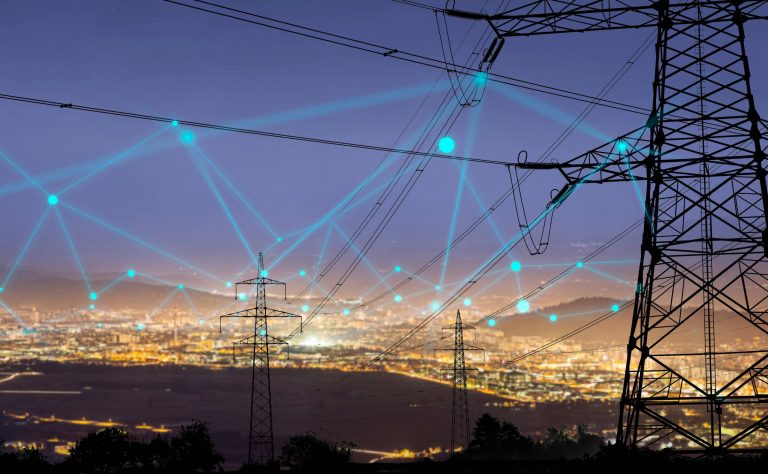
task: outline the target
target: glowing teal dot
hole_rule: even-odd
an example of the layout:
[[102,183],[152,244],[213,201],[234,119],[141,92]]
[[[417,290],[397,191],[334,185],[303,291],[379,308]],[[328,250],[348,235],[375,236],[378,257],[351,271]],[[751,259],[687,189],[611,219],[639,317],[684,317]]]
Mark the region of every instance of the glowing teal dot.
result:
[[343,315],[348,316],[350,314],[350,310],[345,308],[343,311]]
[[97,322],[97,328],[101,328],[103,327],[103,323],[99,322],[98,324]]
[[445,136],[440,139],[438,143],[438,148],[441,153],[452,153],[455,148],[455,141],[449,136]]
[[441,288],[441,286],[440,285],[436,285],[435,288],[435,290],[439,291]]
[[402,270],[400,266],[395,266],[394,268],[394,272],[401,272],[401,270]]
[[579,261],[580,262],[577,262],[576,266],[579,268],[583,267],[584,263],[583,265],[583,262]]
[[179,134],[179,138],[182,143],[187,144],[193,144],[195,140],[195,134],[190,130],[184,130]]
[[263,269],[262,271],[261,269],[260,275],[263,279],[264,278],[268,277],[269,272],[265,269]]
[[178,120],[173,120],[172,119],[171,124],[173,127],[177,127],[179,124]]
[[277,237],[276,240],[278,242],[282,242],[283,238],[281,237]]
[[138,323],[136,326],[137,331],[143,331],[145,327],[146,326],[142,323]]
[[129,278],[134,278],[136,274],[136,271],[133,269],[128,269],[126,273]]
[[618,304],[615,304],[611,306],[611,310],[614,312],[618,312],[620,308]]
[[487,82],[488,74],[489,73],[482,71],[480,71],[475,74],[475,82],[479,85],[483,85]]
[[227,281],[225,284],[228,288],[232,287],[232,283],[231,281]]
[[627,151],[628,147],[627,141],[621,140],[617,142],[617,148],[619,152],[619,153],[623,154]]
[[244,293],[240,293],[238,296],[239,299],[241,300],[245,300],[246,298],[246,294]]
[[494,319],[490,319],[488,320],[488,324],[490,327],[494,327],[496,324],[496,320]]
[[47,200],[50,205],[55,205],[57,204],[59,200],[57,196],[55,195],[49,195]]
[[202,325],[206,322],[205,321],[204,319],[199,319],[199,324]]
[[470,298],[466,298],[463,300],[463,304],[466,306],[470,306],[472,304],[472,300]]
[[89,309],[94,310],[95,308],[95,304],[90,304],[89,307]]
[[306,271],[304,269],[300,269],[302,270],[299,270],[299,276],[303,276],[302,277],[306,276]]
[[518,302],[516,306],[517,310],[521,313],[525,313],[529,311],[530,308],[530,304],[527,300],[523,299]]
[[178,289],[182,290],[183,288],[184,290],[184,285],[181,283],[178,284]]
[[433,301],[430,306],[430,308],[433,312],[437,311],[440,307],[440,303],[437,301]]
[[549,315],[549,319],[552,323],[553,322],[557,321],[558,317],[556,314],[551,314]]
[[510,264],[510,268],[513,272],[517,272],[521,270],[521,263],[518,261],[514,261]]
[[89,296],[91,300],[96,300],[98,298],[98,294],[94,292],[91,292]]
[[402,300],[402,296],[398,294],[394,296],[394,301],[397,302],[401,302]]
[[262,329],[262,331],[261,329],[259,333],[260,335],[261,336],[265,336],[266,334],[266,330]]
[[309,306],[305,304],[301,308],[303,312],[305,312],[309,311]]
[[4,292],[4,288],[2,287],[0,287],[0,293]]

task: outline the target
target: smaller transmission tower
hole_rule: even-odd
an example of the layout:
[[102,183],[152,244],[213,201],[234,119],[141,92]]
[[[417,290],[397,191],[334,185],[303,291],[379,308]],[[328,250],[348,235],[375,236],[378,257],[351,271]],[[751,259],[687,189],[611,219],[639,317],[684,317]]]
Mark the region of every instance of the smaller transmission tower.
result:
[[233,343],[233,359],[235,347],[243,345],[251,347],[252,357],[252,370],[248,464],[265,464],[274,460],[274,448],[270,374],[270,346],[287,345],[286,341],[269,335],[268,322],[270,318],[300,318],[302,316],[268,308],[266,300],[266,285],[283,285],[285,295],[285,283],[268,278],[268,272],[263,265],[263,253],[258,254],[258,277],[235,283],[235,299],[239,298],[237,290],[239,285],[256,285],[256,303],[255,307],[220,316],[220,331],[222,318],[252,318],[254,322],[253,334]]
[[443,366],[442,370],[452,372],[452,419],[450,455],[453,457],[458,449],[467,450],[470,440],[470,427],[469,408],[467,386],[468,372],[477,370],[477,368],[466,365],[465,356],[465,351],[478,351],[483,349],[464,343],[464,330],[475,330],[474,326],[462,323],[460,311],[457,310],[455,324],[442,328],[453,332],[453,345],[435,349],[437,350],[453,352],[453,366]]

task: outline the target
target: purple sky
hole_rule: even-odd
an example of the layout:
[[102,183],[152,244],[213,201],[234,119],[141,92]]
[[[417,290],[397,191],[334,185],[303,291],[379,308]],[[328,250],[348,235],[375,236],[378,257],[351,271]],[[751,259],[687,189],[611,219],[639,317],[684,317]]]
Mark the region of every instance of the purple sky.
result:
[[[119,162],[61,194],[58,206],[88,279],[132,268],[154,275],[190,274],[179,259],[220,279],[196,279],[197,285],[219,289],[249,263],[252,253],[268,248],[267,263],[280,259],[269,276],[292,281],[289,291],[302,289],[306,282],[294,279],[301,268],[313,276],[325,245],[324,262],[340,248],[375,201],[371,198],[321,225],[292,250],[299,231],[313,225],[375,171],[384,153],[193,129],[195,148],[178,141],[179,130],[162,124],[2,101],[0,105],[0,151],[42,183],[45,192],[32,186],[5,161],[0,162],[0,262],[3,279],[47,207],[46,193],[57,194],[103,161],[133,147]],[[157,0],[28,1],[4,4],[0,17],[2,64],[0,92],[171,117],[384,146],[410,147],[449,90],[446,75],[436,70],[200,13]],[[511,184],[504,167],[468,163],[463,187],[461,163],[434,160],[340,296],[354,299],[384,278],[391,284],[403,278],[391,269],[414,270],[446,246],[460,188],[454,233],[462,231]],[[586,104],[505,86],[487,89],[480,106],[464,109],[449,133],[456,140],[456,153],[513,162],[523,148],[536,160]],[[582,187],[555,215],[549,250],[532,258],[521,244],[504,263],[523,262],[520,285],[511,273],[481,295],[513,298],[563,269],[556,266],[527,274],[531,265],[572,263],[641,217],[641,208],[630,184]],[[652,31],[624,31],[509,40],[494,67],[495,72],[595,95]],[[437,58],[442,57],[434,13],[389,1],[272,1],[221,1],[265,15]],[[405,294],[422,290],[430,283],[461,281],[519,230],[511,199],[494,214],[494,227],[486,223],[451,254],[444,272],[441,261]],[[643,117],[598,107],[552,157],[565,160],[641,125]],[[55,212],[50,211],[20,265],[82,277]],[[606,98],[642,106],[650,106],[653,52],[649,48]],[[591,271],[565,282],[550,296],[556,300],[598,294],[630,298],[632,288]],[[755,95],[763,110],[768,110],[768,70],[761,46],[768,38],[765,25],[747,26]],[[551,189],[562,184],[557,176],[545,173],[525,182],[526,209],[531,216],[542,210]],[[598,260],[634,260],[638,257],[639,235],[634,233]],[[389,166],[361,190],[351,205],[392,178],[403,157],[390,157]],[[147,249],[72,210],[69,205],[164,250],[166,256]],[[637,271],[631,262],[600,269],[631,283]],[[451,40],[458,42],[472,23],[450,20]],[[444,291],[421,296],[418,304],[448,296]],[[478,24],[466,36],[472,45],[484,28]],[[341,272],[335,271],[323,283],[329,288]],[[463,47],[456,57],[463,62],[469,53]],[[493,12],[499,2],[489,1],[486,9]],[[215,192],[233,217],[228,218]]]

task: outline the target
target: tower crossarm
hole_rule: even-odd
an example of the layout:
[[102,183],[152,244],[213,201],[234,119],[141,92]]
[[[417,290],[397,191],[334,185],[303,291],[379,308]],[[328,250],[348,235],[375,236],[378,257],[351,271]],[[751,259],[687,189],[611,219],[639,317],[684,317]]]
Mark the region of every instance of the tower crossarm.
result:
[[266,335],[256,335],[258,336],[251,335],[237,341],[233,342],[233,345],[252,345],[256,344],[263,345],[275,346],[288,345],[287,341],[270,335],[264,334]]
[[250,308],[242,310],[220,316],[220,318],[243,318],[266,317],[273,318],[277,317],[294,318],[301,318],[301,315],[294,314],[279,310],[270,308]]
[[643,127],[580,155],[562,162],[539,163],[519,162],[515,165],[518,169],[533,170],[558,170],[565,179],[566,183],[552,198],[550,205],[558,206],[574,192],[581,184],[596,183],[623,182],[645,180],[647,176],[649,150],[647,146],[647,140],[642,140],[646,134],[646,127]]
[[[704,13],[703,20],[708,24],[732,22],[733,18],[721,6],[733,4],[733,0],[689,1],[671,2],[667,0],[654,1],[644,0],[585,0],[575,1],[553,0],[536,0],[493,15],[487,15],[458,10],[449,10],[445,13],[456,17],[487,21],[499,37],[531,36],[580,32],[647,28],[659,26],[661,20],[679,25],[700,23],[691,6],[700,5]],[[767,19],[765,7],[768,0],[744,0],[739,2],[744,20]],[[668,16],[660,14],[668,7]]]

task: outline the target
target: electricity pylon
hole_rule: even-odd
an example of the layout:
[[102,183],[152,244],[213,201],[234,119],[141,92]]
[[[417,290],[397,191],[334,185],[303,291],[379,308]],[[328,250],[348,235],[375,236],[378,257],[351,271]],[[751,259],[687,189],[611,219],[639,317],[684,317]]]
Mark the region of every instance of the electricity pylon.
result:
[[[641,127],[602,146],[560,163],[518,164],[523,168],[560,170],[567,183],[546,207],[549,214],[582,184],[645,180],[644,229],[616,441],[631,447],[659,446],[666,441],[685,452],[712,455],[725,452],[745,452],[766,447],[766,438],[759,435],[768,428],[768,259],[766,160],[766,124],[756,111],[745,44],[745,22],[766,19],[766,0],[621,0],[578,0],[574,2],[540,0],[492,16],[454,10],[450,15],[488,22],[497,34],[497,46],[512,37],[644,28],[656,29],[655,68],[652,83],[653,100],[650,115]],[[719,349],[716,343],[716,327],[732,313],[743,320],[750,332],[739,347]],[[689,328],[700,334],[692,345]],[[681,351],[681,342],[694,349]]]
[[466,450],[471,439],[470,432],[471,428],[469,414],[469,408],[467,386],[468,372],[477,370],[477,368],[465,365],[465,351],[483,350],[481,348],[470,345],[464,343],[464,330],[472,330],[476,327],[462,323],[460,311],[457,311],[455,323],[442,329],[453,331],[453,345],[448,347],[440,347],[435,350],[453,352],[453,364],[442,368],[442,370],[452,372],[452,415],[450,456],[454,456],[459,448]]
[[248,459],[248,464],[265,464],[274,460],[274,444],[271,393],[270,368],[270,346],[286,346],[287,342],[269,334],[268,322],[270,318],[300,318],[302,316],[266,307],[266,285],[282,285],[285,289],[285,283],[268,278],[268,273],[263,264],[263,253],[258,254],[258,277],[235,283],[235,298],[238,298],[237,289],[239,285],[256,285],[256,305],[252,308],[220,316],[220,331],[222,318],[252,318],[254,322],[253,334],[233,343],[233,359],[235,347],[239,345],[251,346],[252,352],[252,369]]

